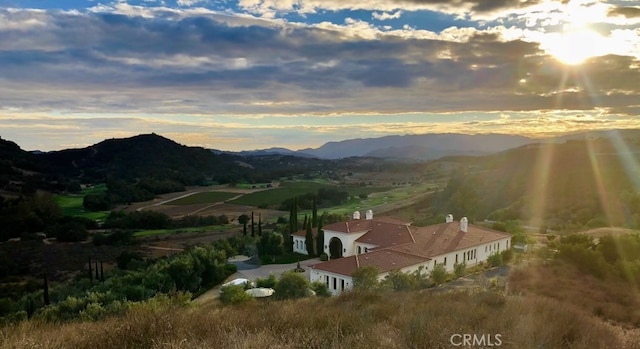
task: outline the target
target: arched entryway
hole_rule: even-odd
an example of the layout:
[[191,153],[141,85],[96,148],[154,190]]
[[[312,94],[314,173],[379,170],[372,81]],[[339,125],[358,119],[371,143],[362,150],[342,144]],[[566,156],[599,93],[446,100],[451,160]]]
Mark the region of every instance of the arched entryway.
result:
[[336,237],[332,237],[329,243],[329,247],[330,257],[331,259],[340,258],[343,256],[343,245],[340,239]]

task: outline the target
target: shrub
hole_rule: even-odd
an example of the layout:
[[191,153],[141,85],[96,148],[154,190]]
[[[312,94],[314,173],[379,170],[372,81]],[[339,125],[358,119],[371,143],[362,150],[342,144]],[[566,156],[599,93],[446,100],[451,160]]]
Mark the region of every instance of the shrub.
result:
[[491,254],[487,259],[488,264],[489,262],[490,267],[494,267],[498,266],[503,265],[503,258],[502,254],[498,253],[493,253],[495,254]]
[[331,294],[328,287],[325,283],[317,281],[312,283],[311,282],[310,288],[314,291],[316,296],[324,297],[328,297],[332,295]]
[[261,288],[275,288],[276,285],[278,281],[277,280],[274,274],[270,274],[267,278],[260,278],[256,279],[256,287]]
[[294,272],[289,271],[284,273],[283,273],[280,279],[274,288],[275,292],[276,299],[290,299],[301,298],[305,297],[309,295],[309,283],[305,276]]
[[249,302],[255,300],[252,296],[246,293],[244,285],[231,285],[220,288],[220,301],[224,304],[228,305],[233,304],[237,304]]
[[454,266],[454,274],[456,278],[460,278],[461,277],[465,274],[466,268],[466,263],[462,262],[464,263],[455,263]]
[[434,268],[431,273],[431,278],[434,284],[438,285],[441,284],[446,281],[447,275],[446,268],[445,270],[444,264],[437,264]]
[[374,289],[378,288],[379,284],[378,277],[379,271],[376,267],[372,266],[368,266],[357,269],[358,270],[352,274],[353,290],[367,290]]
[[322,253],[319,257],[321,261],[328,261],[329,258],[327,253]]
[[396,270],[388,273],[383,282],[384,285],[391,288],[396,291],[406,291],[411,290],[416,288],[417,284],[416,279],[411,274],[405,273]]

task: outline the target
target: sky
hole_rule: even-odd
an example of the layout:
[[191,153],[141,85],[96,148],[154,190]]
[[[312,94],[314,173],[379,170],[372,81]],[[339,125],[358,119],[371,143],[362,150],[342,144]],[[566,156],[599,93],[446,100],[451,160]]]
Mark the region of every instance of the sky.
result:
[[224,150],[244,150],[285,147],[295,150],[346,139],[429,133],[499,133],[541,137],[593,129],[640,128],[640,1],[456,0],[83,0],[0,0],[0,137],[18,143],[23,149],[45,151],[88,146],[103,140],[154,132],[184,144]]

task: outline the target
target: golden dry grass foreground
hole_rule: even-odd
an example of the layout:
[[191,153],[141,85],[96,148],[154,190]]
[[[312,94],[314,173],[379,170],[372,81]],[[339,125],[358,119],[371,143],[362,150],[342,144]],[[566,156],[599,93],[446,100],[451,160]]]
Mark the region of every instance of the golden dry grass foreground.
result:
[[212,304],[206,306],[186,308],[164,307],[135,307],[127,315],[96,322],[57,324],[27,322],[2,328],[0,334],[1,348],[294,348],[452,348],[451,336],[469,334],[492,336],[494,348],[498,334],[503,348],[630,348],[611,327],[577,307],[551,299],[534,296],[504,296],[496,292],[484,291],[477,293],[453,293],[436,295],[430,292],[349,294],[331,298],[315,298],[278,302],[255,302],[251,304],[224,307]]

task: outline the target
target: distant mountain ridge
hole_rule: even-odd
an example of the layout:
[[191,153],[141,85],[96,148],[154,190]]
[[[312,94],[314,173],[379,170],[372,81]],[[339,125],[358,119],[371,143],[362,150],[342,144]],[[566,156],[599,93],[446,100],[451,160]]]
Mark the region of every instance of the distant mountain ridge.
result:
[[537,139],[523,136],[502,134],[478,134],[474,135],[450,133],[413,135],[396,135],[373,138],[359,138],[340,141],[328,142],[317,148],[308,148],[296,151],[277,147],[267,149],[236,152],[230,152],[242,156],[281,155],[288,155],[320,158],[321,159],[338,159],[352,157],[372,157],[413,161],[419,161],[432,160],[447,156],[477,156],[488,155],[529,144],[553,142],[564,142],[568,140],[575,140],[593,138],[611,138],[615,136],[626,138],[635,138],[640,137],[640,130],[632,129],[628,130],[614,130],[588,131]]
[[360,138],[326,143],[318,148],[308,148],[296,151],[283,148],[274,148],[233,153],[245,156],[255,156],[267,154],[276,154],[312,157],[323,159],[338,159],[352,157],[366,157],[393,158],[407,160],[430,160],[452,155],[485,155],[536,142],[537,140],[522,136],[495,134],[474,135],[458,134],[425,134],[423,135],[397,135],[374,138]]

